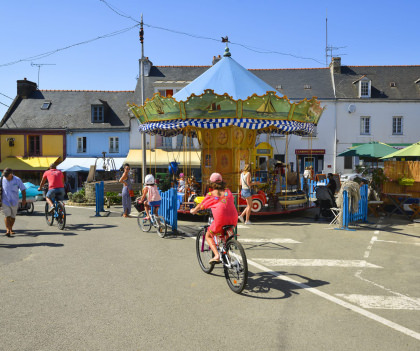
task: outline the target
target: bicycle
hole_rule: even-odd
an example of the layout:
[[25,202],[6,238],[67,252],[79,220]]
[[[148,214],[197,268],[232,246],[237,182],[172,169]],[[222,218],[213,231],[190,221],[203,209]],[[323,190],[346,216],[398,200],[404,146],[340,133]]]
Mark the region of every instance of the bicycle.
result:
[[[232,291],[239,294],[243,291],[247,282],[248,274],[248,269],[245,251],[240,243],[236,240],[234,232],[235,226],[231,225],[222,226],[223,231],[221,235],[214,235],[213,239],[215,242],[217,250],[219,251],[224,270],[224,274],[228,285]],[[210,214],[208,225],[204,226],[197,234],[196,239],[196,252],[198,261],[201,268],[205,273],[209,274],[213,271],[215,264],[209,264],[209,260],[214,257],[214,255],[205,238],[207,230],[211,223],[212,219]]]
[[64,203],[60,200],[54,199],[53,205],[54,207],[54,211],[50,213],[49,210],[49,206],[48,201],[45,205],[45,213],[46,221],[49,226],[52,226],[55,219],[57,222],[59,230],[63,230],[65,226],[66,222],[66,215]]
[[150,218],[146,219],[147,216],[145,211],[143,211],[139,213],[137,218],[137,222],[139,226],[142,230],[144,232],[148,232],[150,231],[152,226],[155,228],[157,233],[159,237],[163,238],[166,236],[167,232],[167,225],[164,218],[163,217],[153,213],[154,211],[155,206],[152,206],[150,212]]

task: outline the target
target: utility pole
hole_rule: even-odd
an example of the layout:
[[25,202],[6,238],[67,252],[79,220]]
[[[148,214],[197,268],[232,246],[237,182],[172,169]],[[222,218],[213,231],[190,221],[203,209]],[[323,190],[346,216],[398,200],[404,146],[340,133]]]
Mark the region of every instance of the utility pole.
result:
[[38,64],[31,62],[31,66],[35,66],[38,67],[38,79],[37,86],[39,90],[39,79],[41,66],[50,65],[56,65],[54,64]]
[[[141,45],[140,75],[141,84],[141,105],[143,106],[145,102],[144,79],[144,41],[143,18],[143,13],[141,16],[140,30],[139,34]],[[143,183],[146,175],[146,165],[147,167],[146,158],[146,136],[145,132],[141,132],[142,148],[142,179],[141,183]]]

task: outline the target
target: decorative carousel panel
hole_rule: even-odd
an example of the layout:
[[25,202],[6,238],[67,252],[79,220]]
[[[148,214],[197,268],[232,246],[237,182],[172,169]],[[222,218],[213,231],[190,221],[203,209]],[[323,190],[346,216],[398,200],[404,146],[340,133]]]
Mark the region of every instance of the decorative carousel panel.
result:
[[150,121],[157,121],[179,119],[180,117],[180,108],[179,104],[176,100],[171,97],[166,98],[159,95],[160,94],[155,94],[152,99],[147,101],[144,106],[144,110],[146,114],[147,119]]
[[248,100],[243,101],[242,108],[242,117],[247,118],[251,118],[272,120],[276,120],[287,119],[291,105],[287,98],[285,97],[280,98],[270,91],[267,95],[262,96],[252,95]]
[[237,106],[237,102],[233,100],[227,94],[223,95],[214,94],[213,90],[206,90],[202,95],[198,96],[193,94],[184,104],[186,116],[188,118],[207,118],[211,119],[218,118],[223,118],[236,117]]
[[217,165],[216,170],[223,175],[223,174],[227,174],[232,172],[233,170],[233,163],[234,165],[233,158],[233,150],[231,149],[218,149],[216,157],[217,161]]

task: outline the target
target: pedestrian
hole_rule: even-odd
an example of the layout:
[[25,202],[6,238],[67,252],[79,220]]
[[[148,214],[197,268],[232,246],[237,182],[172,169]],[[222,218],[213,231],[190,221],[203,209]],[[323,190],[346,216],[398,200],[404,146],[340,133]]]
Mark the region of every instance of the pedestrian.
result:
[[130,170],[130,166],[127,162],[124,166],[124,171],[119,181],[121,183],[123,183],[122,197],[123,213],[123,217],[125,218],[129,217],[129,216],[131,212],[131,196],[134,196],[134,191],[132,190],[132,186],[131,181],[129,175]]
[[26,188],[19,177],[13,175],[12,169],[6,168],[3,172],[1,179],[1,196],[3,212],[5,216],[6,236],[11,237],[16,233],[13,230],[13,226],[15,222],[19,200],[19,190],[21,191],[22,197],[22,207],[26,207]]
[[245,224],[251,224],[249,219],[251,214],[252,202],[251,186],[260,183],[258,182],[251,182],[251,174],[250,172],[251,168],[251,164],[245,164],[244,168],[240,176],[241,188],[241,197],[245,199],[247,204],[245,209],[238,218],[244,224],[244,214],[245,216]]
[[41,183],[38,189],[40,191],[43,187],[46,182],[48,182],[48,191],[46,195],[46,200],[50,207],[49,209],[49,213],[54,213],[54,202],[57,198],[57,200],[63,200],[65,196],[64,175],[61,171],[56,169],[56,165],[54,163],[50,165],[49,170],[45,171],[42,178]]

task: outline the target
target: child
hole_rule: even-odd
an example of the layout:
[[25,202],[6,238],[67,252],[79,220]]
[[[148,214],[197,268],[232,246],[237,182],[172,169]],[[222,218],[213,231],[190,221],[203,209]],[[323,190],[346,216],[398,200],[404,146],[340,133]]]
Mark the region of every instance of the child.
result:
[[178,192],[184,192],[185,190],[185,186],[184,173],[180,173],[180,178],[178,182]]
[[[156,185],[155,184],[155,180],[153,175],[149,174],[145,178],[145,185],[142,192],[142,196],[139,202],[144,202],[144,205],[146,213],[146,220],[150,220],[150,208],[153,207],[155,208],[154,212],[156,215],[161,203],[161,198]],[[145,200],[147,196],[147,202]]]
[[206,241],[213,252],[214,256],[208,263],[210,264],[220,263],[220,256],[213,239],[213,235],[220,235],[222,232],[222,227],[226,225],[231,225],[236,226],[238,219],[237,211],[234,204],[234,200],[231,191],[226,188],[226,185],[223,181],[221,174],[217,173],[213,173],[210,177],[208,187],[214,189],[207,194],[204,200],[200,204],[190,211],[191,214],[196,214],[199,210],[211,208],[213,214],[214,220],[211,224],[206,234]]

